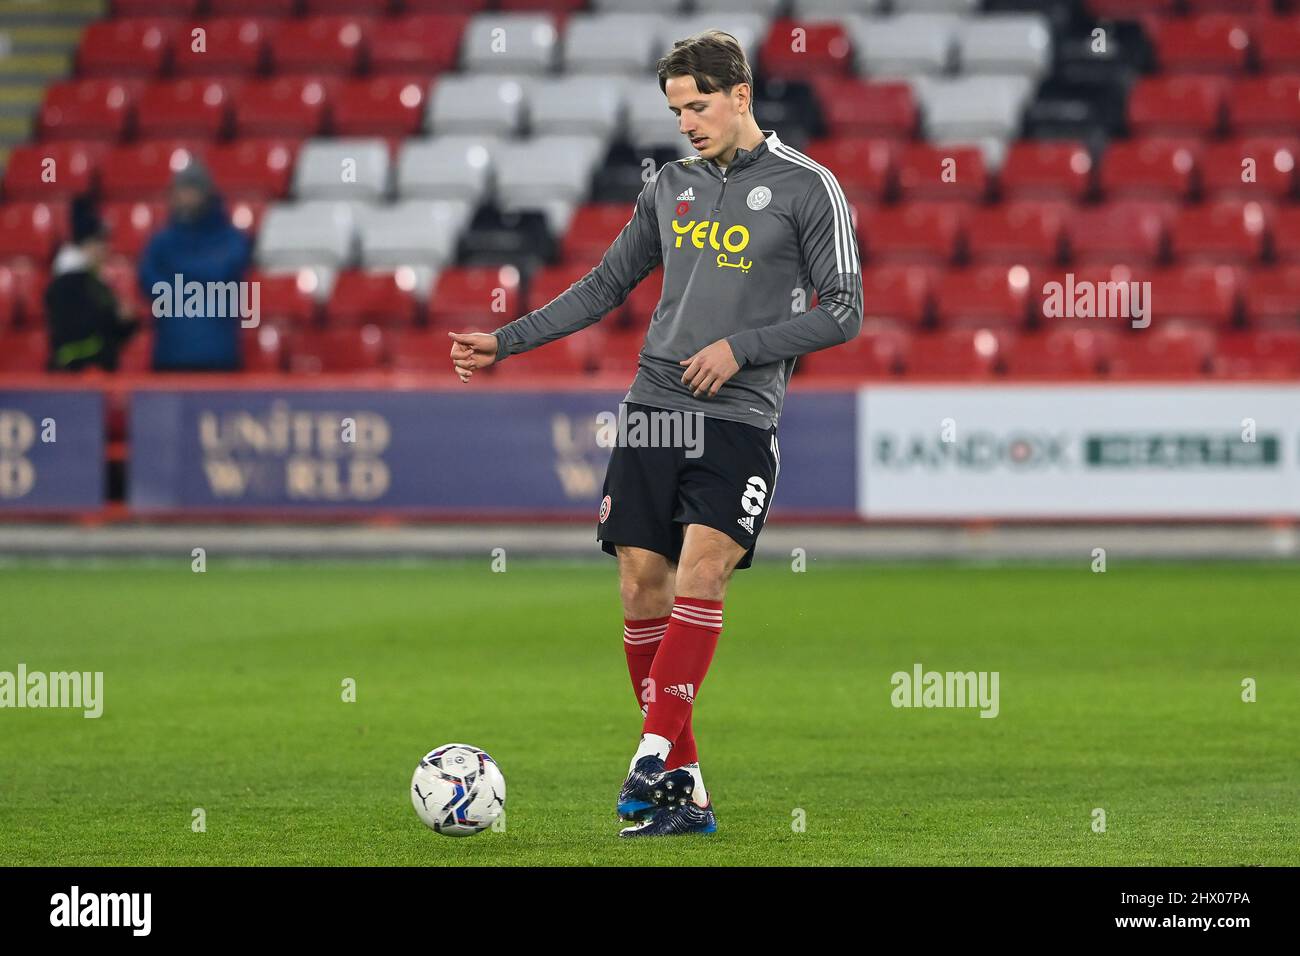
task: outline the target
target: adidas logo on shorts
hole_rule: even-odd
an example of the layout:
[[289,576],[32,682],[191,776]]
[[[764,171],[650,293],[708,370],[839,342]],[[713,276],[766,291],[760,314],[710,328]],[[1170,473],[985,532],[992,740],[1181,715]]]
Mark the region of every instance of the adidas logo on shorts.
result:
[[688,189],[683,192],[677,197],[677,201],[682,202],[693,202],[696,198],[692,187],[688,187]]
[[738,524],[745,529],[748,533],[753,534],[754,532],[754,521],[753,517],[747,516],[738,519]]

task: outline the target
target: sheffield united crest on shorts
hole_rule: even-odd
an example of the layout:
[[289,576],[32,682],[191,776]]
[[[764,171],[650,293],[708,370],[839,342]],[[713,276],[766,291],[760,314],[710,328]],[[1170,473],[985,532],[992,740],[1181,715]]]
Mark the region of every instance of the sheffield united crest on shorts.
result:
[[599,523],[603,524],[609,515],[612,505],[611,497],[607,494],[602,500],[599,511]]

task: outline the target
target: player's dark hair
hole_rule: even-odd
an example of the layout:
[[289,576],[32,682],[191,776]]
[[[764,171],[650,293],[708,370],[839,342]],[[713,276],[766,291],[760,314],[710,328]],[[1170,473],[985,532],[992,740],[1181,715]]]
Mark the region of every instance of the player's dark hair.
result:
[[738,84],[749,84],[751,91],[750,111],[753,107],[752,91],[753,87],[752,72],[744,52],[734,36],[718,30],[710,30],[699,34],[675,41],[672,50],[658,61],[657,70],[661,91],[666,92],[666,81],[673,76],[692,76],[700,93],[729,92]]

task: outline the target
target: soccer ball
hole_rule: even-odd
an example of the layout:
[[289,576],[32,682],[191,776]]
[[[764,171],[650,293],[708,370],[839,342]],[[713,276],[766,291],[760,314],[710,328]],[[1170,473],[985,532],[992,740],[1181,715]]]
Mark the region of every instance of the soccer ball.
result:
[[435,748],[422,758],[413,775],[411,790],[412,803],[418,817],[438,834],[456,837],[472,836],[491,826],[503,814],[506,791],[504,778],[492,757],[482,750],[466,744],[452,743]]

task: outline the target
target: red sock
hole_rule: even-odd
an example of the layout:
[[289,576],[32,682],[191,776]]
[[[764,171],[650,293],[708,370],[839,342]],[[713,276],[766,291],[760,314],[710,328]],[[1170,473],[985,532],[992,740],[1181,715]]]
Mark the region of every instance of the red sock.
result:
[[665,763],[665,769],[671,770],[690,764],[699,762],[692,726],[692,717],[688,715],[686,722]]
[[722,601],[677,597],[669,624],[652,663],[650,676],[655,693],[647,711],[642,733],[655,734],[680,744],[691,714],[694,700],[714,654],[722,626]]
[[650,674],[652,663],[670,619],[663,617],[640,620],[625,619],[624,644],[629,674],[638,705],[644,717],[646,710],[646,702],[643,698],[643,694],[649,697],[646,680]]

